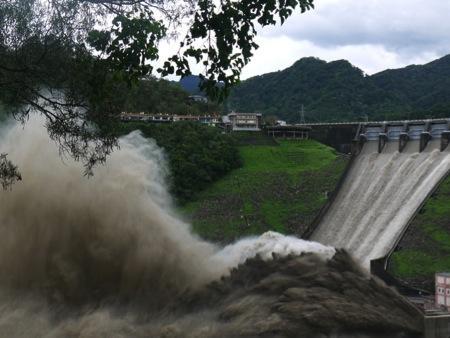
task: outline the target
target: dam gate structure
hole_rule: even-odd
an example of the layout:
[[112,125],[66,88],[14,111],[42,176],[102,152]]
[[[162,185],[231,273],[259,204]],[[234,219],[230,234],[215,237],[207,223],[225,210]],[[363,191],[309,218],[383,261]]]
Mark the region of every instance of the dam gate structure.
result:
[[360,124],[352,147],[353,157],[336,191],[306,236],[312,240],[349,251],[368,270],[372,261],[389,256],[403,235],[412,219],[423,204],[440,183],[450,173],[450,119],[444,120],[385,122]]

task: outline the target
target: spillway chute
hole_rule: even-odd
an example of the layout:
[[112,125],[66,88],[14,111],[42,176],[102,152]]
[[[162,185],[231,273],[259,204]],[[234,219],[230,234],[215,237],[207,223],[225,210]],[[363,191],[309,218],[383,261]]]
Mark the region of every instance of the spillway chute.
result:
[[442,134],[447,131],[449,131],[449,124],[447,123],[434,123],[436,124],[431,124],[430,129],[430,134],[433,139],[437,139],[441,138]]
[[403,152],[409,140],[409,136],[407,132],[402,132],[399,137],[399,152]]
[[421,133],[425,131],[426,129],[425,124],[421,123],[423,124],[414,124],[408,125],[408,135],[411,140],[420,140]]
[[445,151],[447,149],[450,142],[450,131],[443,131],[441,135],[441,151]]
[[420,134],[420,146],[419,151],[422,152],[424,151],[427,146],[429,142],[432,138],[430,132],[426,131],[425,131]]
[[398,141],[400,138],[400,136],[404,130],[404,128],[405,128],[403,124],[399,125],[389,125],[387,128],[387,137],[389,141]]
[[376,125],[370,126],[372,125],[369,125],[364,128],[365,129],[363,134],[367,142],[368,141],[378,141],[379,137],[380,134],[385,132],[385,129],[383,125]]
[[384,152],[383,151],[385,147],[388,141],[388,137],[386,133],[381,133],[379,134],[378,147],[378,153]]
[[372,260],[387,256],[402,236],[410,221],[420,207],[439,183],[450,171],[450,152],[445,150],[450,142],[450,132],[447,121],[436,123],[418,121],[410,124],[376,125],[365,126],[361,132],[364,142],[360,142],[361,149],[351,162],[351,166],[347,171],[339,190],[312,232],[311,239],[324,244],[346,249],[368,269]]

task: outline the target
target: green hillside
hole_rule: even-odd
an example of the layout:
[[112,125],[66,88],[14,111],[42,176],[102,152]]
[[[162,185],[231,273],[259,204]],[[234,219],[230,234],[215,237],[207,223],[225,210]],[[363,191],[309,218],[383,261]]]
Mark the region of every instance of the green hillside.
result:
[[430,198],[414,220],[399,245],[396,252],[392,256],[389,267],[389,271],[395,276],[417,287],[426,289],[432,291],[434,290],[434,276],[435,272],[450,272],[450,178],[447,178],[441,185],[434,195]]
[[243,166],[233,171],[198,195],[197,199],[184,206],[183,211],[193,223],[194,230],[203,237],[215,241],[228,242],[245,235],[259,234],[271,229],[284,233],[301,234],[313,219],[326,200],[327,193],[333,190],[347,162],[346,158],[337,155],[334,150],[315,141],[308,141],[282,141],[277,145],[254,145],[240,146],[239,150],[243,160]]
[[273,115],[292,122],[298,121],[301,105],[305,106],[306,118],[309,122],[322,121],[363,120],[367,115],[370,120],[382,120],[408,118],[445,117],[450,116],[450,55],[423,66],[411,66],[396,70],[387,70],[369,77],[345,60],[326,62],[316,58],[303,58],[285,70],[254,77],[244,81],[233,90],[227,104],[230,109],[245,112],[258,112],[268,115]]

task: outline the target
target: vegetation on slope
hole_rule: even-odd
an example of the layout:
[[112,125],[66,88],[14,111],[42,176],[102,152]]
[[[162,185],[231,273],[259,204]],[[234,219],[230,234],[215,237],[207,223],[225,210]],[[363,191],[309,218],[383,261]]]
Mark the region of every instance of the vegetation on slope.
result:
[[155,139],[156,143],[165,150],[168,158],[170,191],[180,204],[190,200],[200,191],[230,171],[242,165],[239,154],[232,138],[228,135],[221,134],[218,129],[196,123],[186,122],[179,122],[171,124],[125,123],[121,124],[118,134],[126,134],[134,130],[140,130],[147,137]]
[[131,112],[164,113],[179,114],[192,114],[196,115],[201,114],[216,113],[220,111],[220,106],[214,103],[195,102],[189,98],[189,93],[176,83],[164,80],[151,79],[147,80],[141,80],[135,88],[128,89],[128,93],[125,97],[124,110]]
[[444,181],[436,192],[427,202],[413,221],[399,245],[396,252],[392,255],[389,270],[394,276],[404,280],[412,285],[432,291],[434,290],[434,274],[437,272],[450,272],[450,177]]
[[244,81],[233,90],[227,104],[229,108],[244,112],[259,112],[291,121],[298,121],[301,105],[305,106],[306,118],[309,122],[322,121],[363,120],[367,117],[371,120],[381,120],[410,118],[446,117],[450,116],[450,55],[423,66],[412,66],[397,70],[387,70],[369,77],[345,60],[327,62],[314,58],[303,58],[285,70],[254,77]]
[[413,118],[427,116],[434,117],[449,117],[450,113],[450,54],[444,57],[424,65],[414,65],[399,69],[393,70],[389,70],[373,75],[371,78],[376,85],[386,91],[391,93],[401,100],[405,108],[410,107],[409,111]]
[[184,207],[184,211],[192,221],[194,230],[203,237],[215,241],[228,242],[243,236],[260,234],[271,229],[283,233],[301,235],[327,199],[327,193],[333,190],[348,160],[340,156],[331,148],[312,140],[306,141],[280,141],[278,145],[254,145],[240,146],[239,150],[243,160],[243,166],[233,171],[200,193],[196,199]]

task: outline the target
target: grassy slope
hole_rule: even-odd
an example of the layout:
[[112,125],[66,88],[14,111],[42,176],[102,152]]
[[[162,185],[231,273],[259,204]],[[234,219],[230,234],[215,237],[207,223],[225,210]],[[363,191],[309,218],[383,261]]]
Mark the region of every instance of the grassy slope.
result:
[[201,193],[196,200],[186,205],[184,211],[192,221],[195,231],[205,238],[216,241],[227,242],[245,235],[259,234],[269,230],[275,230],[279,232],[301,234],[314,217],[326,200],[326,193],[333,190],[347,163],[346,159],[337,155],[334,150],[315,141],[282,141],[277,145],[249,145],[239,147],[244,163],[242,168],[235,170]]
[[444,181],[436,192],[425,205],[412,223],[405,236],[400,243],[399,247],[392,257],[389,269],[392,274],[417,286],[432,290],[434,281],[434,272],[450,271],[450,177]]

